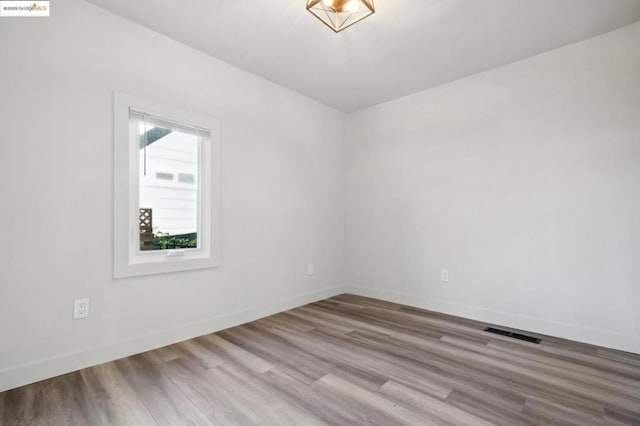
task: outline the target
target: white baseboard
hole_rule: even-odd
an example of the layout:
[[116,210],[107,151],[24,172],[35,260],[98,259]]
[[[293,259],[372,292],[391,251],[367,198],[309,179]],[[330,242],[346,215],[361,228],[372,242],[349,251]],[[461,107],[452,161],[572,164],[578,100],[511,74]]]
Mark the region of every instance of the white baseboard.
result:
[[79,351],[0,370],[0,392],[89,367],[147,351],[256,320],[270,315],[340,294],[345,292],[345,288],[340,286],[324,289],[271,303],[221,315],[206,320],[184,325],[150,334],[129,340],[90,348]]
[[387,301],[484,322],[527,331],[610,348],[640,354],[640,336],[634,335],[627,335],[599,329],[591,328],[573,324],[552,321],[545,319],[525,316],[514,313],[492,310],[476,306],[472,306],[437,300],[387,290],[348,286],[345,291],[348,293]]

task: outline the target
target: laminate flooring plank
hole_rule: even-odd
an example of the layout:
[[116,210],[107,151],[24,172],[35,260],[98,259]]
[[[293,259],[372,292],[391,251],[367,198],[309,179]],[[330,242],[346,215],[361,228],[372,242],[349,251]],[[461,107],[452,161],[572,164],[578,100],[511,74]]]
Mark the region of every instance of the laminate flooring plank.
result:
[[[424,353],[412,346],[392,338],[383,336],[376,338],[370,335],[363,337],[361,333],[353,333],[348,336],[353,337],[355,342],[391,354],[401,361],[399,365],[406,371],[418,371],[411,376],[419,377],[424,376],[428,371],[430,378],[420,378],[419,383],[436,383],[447,384],[450,390],[456,389],[463,390],[470,394],[481,394],[487,399],[496,400],[508,405],[514,409],[519,410],[524,406],[525,396],[520,392],[522,387],[513,386],[512,382],[501,377],[499,369],[479,369],[459,362],[453,358],[439,355]],[[397,382],[415,388],[420,385],[399,374],[392,378]],[[385,363],[392,364],[396,361],[392,358]],[[440,397],[446,397],[448,392]],[[431,342],[432,346],[438,342]]]
[[[588,398],[600,400],[614,407],[633,409],[640,407],[640,403],[637,398],[619,394],[612,394],[599,387],[585,385],[580,382],[574,382],[570,380],[556,377],[550,374],[544,373],[532,368],[527,368],[515,365],[480,354],[466,351],[462,349],[440,345],[424,345],[412,338],[412,342],[435,354],[452,358],[481,370],[492,369],[501,377],[517,382],[526,383],[530,386],[539,389],[550,388]],[[395,335],[398,339],[405,340],[407,336]]]
[[628,376],[634,379],[640,380],[640,368],[625,362],[621,362],[599,357],[595,354],[589,354],[579,351],[575,351],[559,345],[550,345],[542,342],[537,349],[541,350],[542,352],[565,357],[567,359],[574,362],[593,367],[611,371],[620,374]]
[[560,376],[544,368],[537,368],[531,365],[524,366],[519,364],[516,359],[510,362],[503,360],[497,359],[480,352],[471,353],[452,348],[439,347],[438,349],[453,356],[466,359],[468,362],[481,363],[489,366],[498,367],[510,374],[521,376],[521,381],[526,380],[533,382],[541,383],[547,386],[553,386],[564,391],[574,393],[583,396],[594,397],[617,407],[627,408],[640,407],[640,395],[629,395],[628,393],[618,392],[612,389],[603,387],[600,382],[594,385],[593,383],[588,384],[581,380],[571,379]]
[[464,326],[476,328],[480,328],[481,329],[491,325],[491,324],[456,316],[446,314],[415,307],[403,305],[400,305],[399,311],[409,313],[420,316],[424,316],[436,319],[445,320],[446,322],[458,324]]
[[142,401],[130,386],[114,363],[107,363],[85,369],[80,372],[87,386],[87,394],[93,401],[97,414],[105,425],[123,425],[127,426],[144,425],[156,425],[154,419]]
[[445,401],[449,404],[477,417],[481,418],[490,423],[500,426],[523,426],[528,424],[522,417],[522,411],[524,408],[524,397],[522,404],[515,406],[507,401],[502,400],[498,397],[480,392],[474,392],[473,389],[465,388],[463,389],[455,389],[446,397]]
[[[538,381],[531,380],[525,376],[511,374],[498,367],[489,366],[468,361],[437,352],[435,348],[439,342],[428,342],[408,336],[412,339],[408,342],[390,337],[381,336],[378,340],[371,337],[366,340],[361,337],[357,341],[379,350],[395,353],[399,356],[407,357],[416,362],[424,362],[440,376],[447,378],[453,383],[455,388],[469,390],[479,390],[495,397],[513,401],[514,404],[518,404],[527,396],[547,396],[559,401],[579,407],[588,412],[602,412],[602,404],[593,398],[571,394]],[[420,348],[429,355],[414,355],[412,354]]]
[[452,336],[457,336],[482,343],[487,343],[491,340],[489,335],[476,328],[471,328],[465,325],[460,325],[450,324],[446,327],[442,326],[443,320],[429,320],[413,314],[387,310],[375,307],[371,307],[361,311],[352,311],[340,312],[341,314],[354,319],[363,321],[369,324],[375,324],[386,328],[391,331],[402,332],[406,332],[434,337],[442,337],[445,333]]
[[194,339],[200,342],[209,350],[217,355],[225,363],[231,362],[235,364],[239,365],[255,374],[261,374],[271,369],[272,365],[261,358],[235,345],[216,334],[210,334]]
[[369,306],[374,306],[383,308],[389,310],[398,310],[402,309],[406,305],[397,304],[397,303],[380,300],[372,298],[365,297],[348,294],[342,294],[326,300],[340,300],[353,303],[354,304],[366,307]]
[[283,339],[259,329],[245,325],[217,333],[221,337],[273,365],[301,380],[309,384],[328,373],[331,365],[312,354],[290,346]]
[[92,400],[87,395],[87,389],[80,372],[75,372],[44,381],[38,383],[42,397],[40,401],[42,404],[39,415],[29,424],[38,425],[64,424],[71,425],[85,425],[89,424],[102,425],[101,420],[96,411]]
[[399,405],[379,394],[365,390],[344,379],[328,374],[314,383],[312,387],[331,403],[332,410],[337,411],[350,420],[348,424],[393,425],[437,425],[421,414],[409,408]]
[[604,410],[605,424],[619,424],[629,426],[640,426],[640,411],[634,411],[632,412],[624,410],[615,410],[605,407]]
[[209,345],[204,345],[199,341],[202,339],[192,339],[187,341],[177,344],[177,348],[188,356],[197,360],[206,368],[212,368],[224,364],[227,359],[214,352]]
[[207,425],[212,424],[207,418],[189,399],[174,383],[161,373],[159,367],[146,362],[144,357],[137,355],[115,361],[115,364],[147,408],[158,424],[165,425]]
[[233,365],[224,365],[207,371],[207,377],[213,382],[218,383],[225,387],[234,400],[243,404],[242,412],[252,411],[261,419],[260,423],[268,425],[318,425],[323,423],[314,414],[278,398],[271,392],[270,388],[257,380],[251,375]]
[[304,332],[312,330],[315,326],[309,322],[305,320],[301,320],[297,318],[291,318],[291,316],[286,316],[283,314],[278,314],[270,317],[263,318],[255,322],[261,324],[274,328],[279,328],[286,331],[297,332]]
[[315,330],[308,333],[323,341],[328,350],[342,353],[346,356],[352,356],[365,368],[380,374],[385,377],[418,389],[428,395],[444,398],[456,385],[455,381],[439,375],[437,370],[429,369],[418,363],[405,359],[395,357],[386,351],[372,351],[367,347],[351,340],[346,336],[342,339]]
[[328,371],[340,377],[346,378],[355,384],[368,390],[376,390],[389,379],[383,373],[372,368],[369,368],[362,362],[364,354],[352,351],[341,351],[340,348],[335,348],[327,345],[325,341],[311,337],[304,333],[293,334],[284,332],[279,330],[274,330],[273,333],[279,335],[294,347],[303,348],[313,353],[320,358],[326,361],[332,361]]
[[461,324],[445,320],[438,317],[421,315],[401,310],[390,310],[382,307],[374,306],[369,306],[363,310],[339,309],[331,305],[319,302],[313,306],[316,309],[347,316],[352,315],[359,319],[363,318],[388,320],[393,319],[400,319],[403,321],[393,321],[395,326],[403,326],[402,322],[410,322],[420,324],[421,327],[430,326],[435,327],[441,330],[460,331],[479,330],[479,326],[472,327],[466,324]]
[[522,413],[522,417],[526,422],[528,424],[532,426],[552,425],[555,426],[582,426],[582,425],[567,421],[563,421],[559,419],[554,418],[547,413],[533,410],[526,406]]
[[427,396],[411,388],[390,380],[378,390],[378,393],[399,405],[408,407],[417,412],[426,419],[429,419],[436,424],[440,425],[463,426],[488,426],[492,424],[481,418],[460,409],[441,400]]
[[358,424],[353,422],[348,422],[348,418],[335,409],[330,400],[324,398],[310,385],[301,381],[277,368],[274,368],[256,377],[274,396],[288,404],[298,407],[298,409],[308,413],[320,422],[327,425]]
[[310,327],[309,332],[313,329],[321,329],[332,333],[333,334],[345,334],[356,330],[352,327],[347,327],[338,323],[327,322],[324,318],[301,310],[295,310],[295,309],[289,312],[289,316],[291,321],[301,322],[306,324]]
[[581,426],[604,425],[604,411],[597,415],[586,413],[571,407],[544,399],[534,398],[528,398],[525,404],[524,414],[551,419],[556,422],[562,422]]
[[205,374],[206,370],[201,364],[188,359],[178,359],[162,365],[159,369],[191,402],[194,406],[214,424],[259,424],[260,418],[251,411],[242,411],[243,404],[233,399],[225,387],[218,383],[209,379]]
[[24,425],[35,424],[35,420],[42,414],[43,400],[42,389],[38,382],[30,385],[0,393],[0,425]]
[[79,372],[75,372],[36,383],[25,388],[20,389],[14,395],[10,395],[11,392],[5,392],[6,396],[0,396],[5,402],[0,418],[6,425],[46,425],[55,424],[78,425],[92,424],[101,425],[102,421],[98,415],[90,398],[86,396],[86,387]]
[[448,336],[444,336],[441,340],[443,343],[462,348],[479,354],[486,355],[498,360],[502,360],[515,366],[521,366],[525,368],[534,369],[541,373],[553,375],[560,378],[568,379],[577,383],[596,387],[608,392],[621,394],[634,398],[640,398],[640,383],[623,380],[618,380],[614,377],[603,377],[597,373],[587,374],[583,372],[550,363],[543,362],[539,359],[531,359],[526,356],[515,356],[511,353],[506,353],[503,351],[497,350],[490,346],[477,344]]
[[[386,331],[384,334],[390,334],[398,332],[413,334],[422,337],[440,339],[443,335],[443,330],[438,328],[420,324],[404,318],[400,315],[393,319],[383,318],[381,314],[373,315],[369,315],[368,312],[349,312],[341,314],[345,317],[358,321],[367,325],[367,327],[356,328],[356,331],[365,331],[378,332],[371,329],[372,325]],[[483,341],[488,343],[488,340]]]
[[535,361],[569,370],[584,375],[602,378],[615,383],[623,383],[628,386],[635,388],[637,392],[640,391],[640,380],[601,367],[597,367],[580,363],[572,362],[563,357],[555,356],[546,354],[536,349],[525,349],[517,345],[501,342],[499,343],[493,342],[488,344],[489,348],[506,353],[517,357]]
[[211,369],[203,370],[201,366],[191,363],[187,360],[177,360],[162,367],[163,373],[167,375],[214,424],[234,424],[249,425],[272,424],[323,424],[311,414],[276,397],[266,385],[261,383],[252,372],[232,364],[226,364]]
[[343,309],[358,310],[362,310],[366,309],[366,305],[364,305],[355,301],[352,302],[341,299],[335,298],[327,299],[315,303],[319,306],[327,305],[331,306],[335,306],[336,308]]
[[630,353],[611,349],[603,348],[597,348],[596,352],[598,357],[632,365],[640,368],[640,355]]
[[358,319],[353,319],[347,316],[336,313],[331,311],[327,311],[319,308],[313,308],[308,306],[297,308],[296,311],[310,314],[316,316],[329,324],[342,326],[350,328],[354,330],[367,330],[382,334],[386,334],[390,331],[387,328],[368,323]]
[[172,361],[176,359],[185,357],[185,354],[183,350],[179,349],[179,344],[174,344],[166,346],[153,350],[145,352],[141,354],[145,359],[154,364],[162,364],[166,362]]
[[635,425],[632,423],[627,423],[622,421],[617,418],[609,417],[605,416],[605,423],[603,423],[607,426],[637,426],[637,424]]

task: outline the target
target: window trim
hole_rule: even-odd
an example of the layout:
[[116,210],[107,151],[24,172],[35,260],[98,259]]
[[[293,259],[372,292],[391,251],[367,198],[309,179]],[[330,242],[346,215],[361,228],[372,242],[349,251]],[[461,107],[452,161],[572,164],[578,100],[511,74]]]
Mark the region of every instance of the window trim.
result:
[[[114,278],[121,278],[184,271],[219,267],[220,208],[220,125],[217,119],[204,115],[187,111],[124,93],[115,91],[113,96],[114,132],[114,259],[113,270]],[[199,183],[199,223],[199,249],[171,250],[164,250],[156,252],[140,252],[139,247],[139,192],[139,163],[138,159],[139,149],[130,139],[130,109],[140,111],[178,123],[184,123],[210,132],[210,141],[201,144],[200,162],[201,176]]]

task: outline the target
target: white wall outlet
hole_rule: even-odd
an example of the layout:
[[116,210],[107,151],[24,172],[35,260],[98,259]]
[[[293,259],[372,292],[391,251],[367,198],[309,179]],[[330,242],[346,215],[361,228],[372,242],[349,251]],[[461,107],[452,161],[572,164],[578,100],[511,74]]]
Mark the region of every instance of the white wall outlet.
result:
[[89,315],[89,299],[79,299],[74,301],[74,307],[73,320],[78,319],[87,318]]
[[441,269],[440,274],[440,281],[443,282],[449,282],[449,270],[447,269]]
[[310,276],[314,275],[315,271],[314,270],[314,264],[308,264],[307,267],[307,274]]

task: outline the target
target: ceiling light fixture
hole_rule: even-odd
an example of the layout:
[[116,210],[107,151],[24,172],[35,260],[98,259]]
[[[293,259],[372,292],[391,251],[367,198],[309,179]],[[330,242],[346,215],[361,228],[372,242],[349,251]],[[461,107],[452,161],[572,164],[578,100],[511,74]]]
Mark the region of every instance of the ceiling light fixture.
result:
[[307,4],[306,8],[310,12],[335,32],[339,32],[371,15],[375,12],[373,0],[307,0]]

